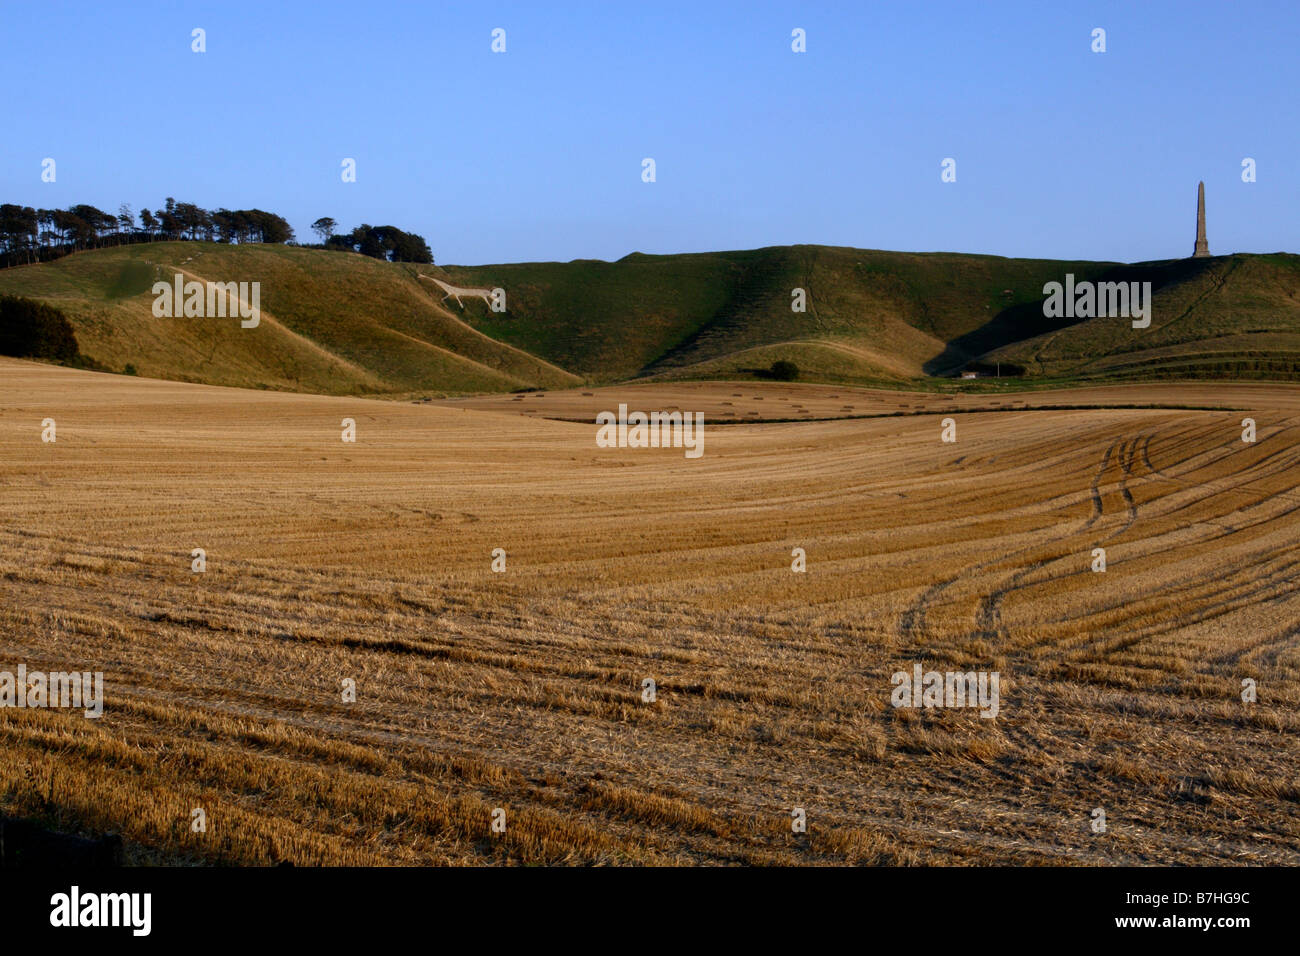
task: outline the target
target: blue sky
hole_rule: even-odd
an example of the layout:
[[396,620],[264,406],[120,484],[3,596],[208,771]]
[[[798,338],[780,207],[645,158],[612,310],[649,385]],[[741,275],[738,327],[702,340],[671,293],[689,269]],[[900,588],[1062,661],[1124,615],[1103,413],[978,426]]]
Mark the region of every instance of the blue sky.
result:
[[[168,196],[208,207],[263,208],[283,214],[306,241],[311,221],[328,214],[344,225],[389,223],[425,236],[441,264],[557,260],[814,243],[903,250],[1132,261],[1191,255],[1197,180],[1205,179],[1211,252],[1300,250],[1300,4],[1288,2],[954,3],[386,3],[2,3],[0,133],[0,200],[47,207],[87,202],[115,212],[120,202],[155,208]],[[357,183],[340,181],[344,157],[357,160]],[[44,157],[57,160],[57,182],[40,182]],[[207,53],[190,52],[193,28],[206,30]],[[491,53],[491,30],[505,28],[507,52]],[[791,52],[791,30],[806,30],[807,53]],[[1257,182],[1240,180],[1245,156],[1257,160]],[[940,182],[945,157],[957,162],[957,182]],[[1090,51],[1095,27],[1106,29],[1107,52]],[[656,160],[657,182],[641,182],[644,157]]]

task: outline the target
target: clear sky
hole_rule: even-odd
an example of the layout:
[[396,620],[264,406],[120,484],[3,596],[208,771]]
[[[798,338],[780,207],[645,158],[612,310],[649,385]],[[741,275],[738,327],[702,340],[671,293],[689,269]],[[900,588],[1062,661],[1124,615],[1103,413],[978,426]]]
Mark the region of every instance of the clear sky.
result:
[[[827,4],[640,0],[581,3],[79,2],[0,2],[0,200],[42,207],[158,208],[167,195],[208,208],[264,208],[284,215],[306,242],[315,218],[394,225],[425,236],[440,264],[552,260],[818,243],[885,249],[1131,261],[1187,256],[1193,251],[1196,181],[1206,181],[1210,251],[1300,252],[1300,8],[1293,0],[1239,2],[839,2]],[[957,182],[941,183],[941,161],[955,158]],[[357,182],[342,183],[339,164],[356,159]],[[492,29],[506,30],[506,53],[491,52]],[[1242,183],[1241,161],[1257,161],[1257,182]],[[57,182],[40,181],[45,157],[56,159]],[[1092,53],[1092,30],[1106,29],[1106,53]],[[806,54],[790,50],[794,28],[806,30]],[[206,30],[206,53],[190,51],[195,27]],[[655,159],[657,182],[641,181],[645,157]]]

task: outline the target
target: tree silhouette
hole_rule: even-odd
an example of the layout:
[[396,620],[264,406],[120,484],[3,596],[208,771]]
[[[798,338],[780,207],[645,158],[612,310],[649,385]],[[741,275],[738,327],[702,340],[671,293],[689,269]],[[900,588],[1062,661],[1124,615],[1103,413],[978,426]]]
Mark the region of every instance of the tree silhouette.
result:
[[338,223],[333,218],[327,217],[321,217],[312,224],[311,228],[319,237],[322,244],[326,244],[334,233]]

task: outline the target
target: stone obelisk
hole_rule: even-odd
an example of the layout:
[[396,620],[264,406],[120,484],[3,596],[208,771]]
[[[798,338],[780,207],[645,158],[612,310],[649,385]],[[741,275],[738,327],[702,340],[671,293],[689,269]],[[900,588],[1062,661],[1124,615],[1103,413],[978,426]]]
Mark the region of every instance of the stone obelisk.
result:
[[1198,186],[1197,233],[1193,257],[1210,257],[1206,235],[1205,206],[1205,194],[1203,180]]

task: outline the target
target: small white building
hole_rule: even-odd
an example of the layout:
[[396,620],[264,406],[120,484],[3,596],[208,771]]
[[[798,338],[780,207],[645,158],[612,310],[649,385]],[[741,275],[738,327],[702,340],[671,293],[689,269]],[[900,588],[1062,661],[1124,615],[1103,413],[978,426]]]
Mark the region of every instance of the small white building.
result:
[[962,379],[974,379],[978,377],[978,373],[975,371],[964,371],[960,374]]

